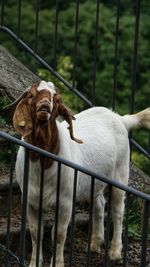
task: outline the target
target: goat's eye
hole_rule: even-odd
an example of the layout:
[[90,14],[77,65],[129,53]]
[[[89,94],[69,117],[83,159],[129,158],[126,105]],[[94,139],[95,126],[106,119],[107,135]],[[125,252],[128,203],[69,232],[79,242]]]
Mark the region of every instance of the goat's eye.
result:
[[33,99],[33,96],[31,95],[27,98],[32,99]]

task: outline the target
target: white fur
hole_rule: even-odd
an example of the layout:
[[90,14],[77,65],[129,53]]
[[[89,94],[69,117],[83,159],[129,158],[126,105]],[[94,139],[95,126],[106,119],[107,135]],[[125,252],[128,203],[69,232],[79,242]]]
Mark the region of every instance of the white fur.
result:
[[[78,144],[70,139],[67,122],[57,123],[59,132],[60,148],[58,155],[103,175],[127,184],[129,176],[129,148],[128,133],[127,129],[135,128],[140,125],[140,119],[129,115],[125,118],[103,107],[96,107],[84,111],[78,114],[74,123],[74,135],[82,139],[84,144]],[[72,197],[74,171],[66,166],[62,166],[61,173],[60,204],[59,210],[58,241],[57,246],[56,267],[64,267],[63,252],[63,245],[66,238],[67,228],[71,217]],[[36,248],[37,220],[37,215],[39,198],[40,176],[40,166],[39,162],[30,162],[29,182],[28,203],[28,216],[31,232],[33,249],[30,267],[35,267]],[[122,225],[124,209],[124,192],[113,187],[111,204],[112,208],[112,216],[114,228],[112,240],[109,253],[111,259],[116,259],[121,257],[122,243]],[[105,200],[103,194],[104,190],[107,185],[96,180],[95,183],[93,221],[93,228],[91,249],[100,253],[101,245],[104,239],[104,212]],[[57,164],[55,161],[50,169],[45,170],[45,181],[43,199],[43,212],[47,213],[49,207],[55,204],[56,196]],[[80,172],[78,176],[77,201],[89,201],[90,197],[90,188],[91,178]],[[20,147],[17,157],[16,168],[17,179],[22,191],[24,163],[24,149]],[[40,267],[42,266],[42,247],[40,250]],[[146,119],[150,122],[150,117]],[[41,248],[42,246],[42,236],[41,238]],[[42,229],[41,235],[44,233]]]
[[43,90],[44,89],[48,90],[48,92],[49,90],[51,94],[55,94],[56,92],[54,84],[51,82],[41,81],[37,89],[39,91]]
[[[50,102],[51,109],[51,113],[53,109],[53,100],[54,96],[56,93],[55,87],[53,83],[51,82],[41,81],[38,87],[37,88],[38,91],[40,91],[44,89],[48,90],[51,94],[51,104]],[[50,118],[50,114],[48,114],[48,121]]]

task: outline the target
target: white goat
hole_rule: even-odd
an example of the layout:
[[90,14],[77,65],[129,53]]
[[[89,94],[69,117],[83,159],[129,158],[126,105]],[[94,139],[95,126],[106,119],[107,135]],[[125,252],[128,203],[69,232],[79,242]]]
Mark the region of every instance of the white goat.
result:
[[[60,95],[55,89],[54,84],[42,81],[39,86],[32,85],[15,103],[19,102],[16,108],[13,119],[15,128],[22,136],[25,141],[57,154],[57,155],[81,165],[98,173],[126,184],[128,183],[129,173],[129,158],[130,154],[129,149],[128,131],[135,128],[142,127],[150,129],[150,107],[134,115],[129,115],[121,116],[103,107],[94,107],[84,111],[75,116],[74,127],[75,133],[84,141],[75,138],[73,134],[72,121],[72,115],[68,109],[63,105]],[[56,261],[56,267],[64,267],[64,262],[63,251],[68,225],[71,217],[73,185],[74,170],[62,165],[61,174],[60,200]],[[30,156],[29,185],[28,194],[28,218],[32,240],[32,255],[30,267],[35,267],[36,258],[36,254],[38,219],[38,211],[41,163],[38,155],[33,152]],[[122,242],[122,225],[124,210],[124,192],[114,187],[113,186],[111,197],[111,202],[113,225],[113,236],[109,252],[110,260],[121,258]],[[104,208],[105,204],[104,191],[106,184],[96,180],[94,195],[93,230],[91,244],[91,250],[100,253],[101,247],[104,240]],[[43,213],[47,213],[49,207],[55,205],[56,195],[57,166],[56,162],[46,160],[45,169],[45,176],[43,200]],[[89,201],[90,193],[90,181],[89,177],[79,172],[77,190],[77,201]],[[17,155],[16,170],[17,179],[22,191],[23,187],[24,157],[24,148],[20,147]],[[39,262],[39,266],[41,267],[43,262],[42,249],[43,226],[42,224]],[[69,129],[65,121],[61,123],[55,120],[58,115],[62,115],[69,125]]]

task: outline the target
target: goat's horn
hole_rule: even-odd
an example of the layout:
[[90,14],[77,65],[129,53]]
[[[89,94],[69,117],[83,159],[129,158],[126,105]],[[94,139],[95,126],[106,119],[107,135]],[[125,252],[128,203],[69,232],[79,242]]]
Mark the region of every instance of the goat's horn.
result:
[[15,107],[19,102],[19,101],[25,97],[27,93],[30,88],[30,87],[26,89],[15,101],[8,105],[3,108],[3,110],[9,110]]

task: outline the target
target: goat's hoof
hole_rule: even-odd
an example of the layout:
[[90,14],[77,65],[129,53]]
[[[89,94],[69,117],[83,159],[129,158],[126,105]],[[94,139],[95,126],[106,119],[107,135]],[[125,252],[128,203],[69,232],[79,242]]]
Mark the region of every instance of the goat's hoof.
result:
[[115,261],[116,260],[120,260],[122,258],[121,253],[121,249],[120,248],[115,246],[116,247],[110,248],[109,253],[110,260]]
[[95,243],[91,243],[91,251],[93,252],[100,253],[101,251],[101,249],[99,245]]
[[[29,267],[36,267],[36,261],[31,261]],[[42,262],[39,262],[39,267],[42,267]]]
[[[57,265],[57,262],[55,266],[58,267],[64,267],[64,264],[58,263]],[[52,264],[49,266],[52,267]]]
[[[64,263],[62,262],[56,262],[55,267],[64,267]],[[52,263],[51,261],[50,267],[52,267]]]
[[[36,264],[34,263],[30,263],[29,267],[36,267]],[[42,264],[39,263],[39,267],[42,267]]]
[[100,239],[95,239],[91,241],[91,250],[92,252],[101,253],[101,247],[103,243],[104,242]]

